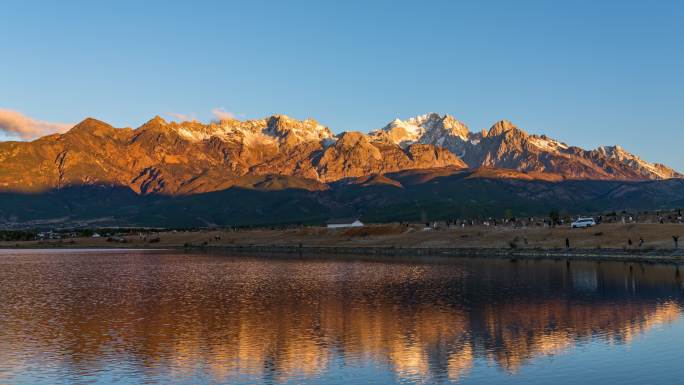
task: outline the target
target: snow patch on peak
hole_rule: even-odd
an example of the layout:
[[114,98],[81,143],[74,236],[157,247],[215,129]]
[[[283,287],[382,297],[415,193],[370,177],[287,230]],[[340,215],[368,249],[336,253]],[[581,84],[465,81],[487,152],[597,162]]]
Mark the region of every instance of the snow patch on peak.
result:
[[[425,114],[412,117],[407,120],[408,123],[413,125],[422,126],[427,123],[431,121],[439,120],[443,117],[438,114],[439,113],[431,112],[430,112]],[[448,115],[444,115],[445,117]]]
[[642,163],[647,163],[635,155],[628,152],[618,145],[614,145],[612,146],[601,146],[596,149],[597,152],[609,158],[622,161],[623,160],[638,160]]
[[303,121],[292,119],[284,115],[269,118],[267,127],[262,131],[266,134],[279,139],[285,139],[291,143],[296,143],[306,141],[322,141],[333,137],[332,132],[326,127],[320,124],[316,121],[312,119],[307,119]]
[[182,137],[187,140],[192,141],[201,141],[209,139],[210,136],[203,132],[191,130],[187,128],[183,127],[181,127],[177,129],[177,133]]
[[326,127],[311,119],[300,121],[291,118],[285,115],[276,115],[265,119],[240,121],[236,119],[213,122],[205,125],[198,122],[169,123],[168,127],[178,133],[178,135],[189,141],[203,141],[215,137],[224,141],[241,143],[245,145],[275,144],[290,145],[311,141],[321,142],[333,138],[332,132]]
[[396,134],[401,137],[402,141],[406,140],[410,140],[415,141],[422,134],[423,130],[421,126],[414,121],[409,120],[407,121],[403,121],[399,119],[395,119],[382,129],[384,131]]
[[565,144],[556,140],[549,138],[544,135],[540,136],[534,135],[529,138],[529,142],[543,151],[556,153],[568,149],[568,146]]

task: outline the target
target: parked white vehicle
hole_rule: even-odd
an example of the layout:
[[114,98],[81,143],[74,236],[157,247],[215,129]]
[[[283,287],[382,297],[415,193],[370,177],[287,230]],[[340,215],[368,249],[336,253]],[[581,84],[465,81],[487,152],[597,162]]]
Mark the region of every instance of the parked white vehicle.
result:
[[571,223],[571,228],[584,228],[596,226],[596,221],[592,218],[578,218],[577,220]]

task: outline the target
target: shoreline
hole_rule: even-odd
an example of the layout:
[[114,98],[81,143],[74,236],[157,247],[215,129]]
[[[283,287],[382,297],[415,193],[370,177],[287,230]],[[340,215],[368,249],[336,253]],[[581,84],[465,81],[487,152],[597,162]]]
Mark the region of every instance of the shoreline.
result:
[[[151,250],[155,249],[244,253],[268,253],[290,255],[354,255],[359,256],[410,257],[433,256],[449,258],[468,257],[519,259],[531,259],[614,261],[684,264],[684,248],[675,248],[674,235],[684,235],[684,224],[603,224],[594,228],[583,229],[531,227],[525,228],[480,226],[431,229],[427,232],[421,225],[377,224],[357,228],[333,229],[310,227],[287,229],[262,229],[236,230],[225,229],[190,231],[170,231],[147,234],[106,234],[101,237],[80,237],[45,240],[0,242],[0,249],[126,249]],[[571,248],[564,247],[568,240]]]
[[284,256],[313,256],[330,257],[334,256],[379,257],[436,257],[448,259],[455,258],[507,259],[512,261],[523,260],[554,260],[667,264],[684,265],[684,249],[627,250],[623,249],[541,249],[525,248],[517,249],[495,248],[431,247],[355,246],[312,246],[278,245],[177,245],[161,247],[141,247],[137,245],[114,247],[110,244],[106,247],[92,245],[88,246],[68,244],[50,246],[33,244],[16,247],[0,246],[0,251],[60,250],[66,252],[93,251],[113,252],[144,251],[183,251],[209,253],[228,252],[249,255],[266,253]]
[[423,248],[401,247],[355,247],[333,246],[312,246],[264,245],[249,245],[197,246],[190,245],[182,248],[188,250],[212,252],[217,251],[227,251],[246,254],[261,253],[270,253],[290,255],[342,255],[365,256],[394,257],[434,257],[457,258],[469,258],[525,260],[572,260],[581,261],[649,263],[674,264],[684,264],[684,250],[634,250],[612,249],[513,249],[491,248]]

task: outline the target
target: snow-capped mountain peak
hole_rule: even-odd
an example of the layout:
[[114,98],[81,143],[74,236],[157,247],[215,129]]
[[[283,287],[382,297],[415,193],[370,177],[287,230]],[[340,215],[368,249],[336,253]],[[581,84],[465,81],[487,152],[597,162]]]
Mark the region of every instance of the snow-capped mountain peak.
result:
[[468,127],[463,123],[448,115],[442,115],[432,112],[426,114],[413,117],[406,120],[395,119],[381,129],[373,131],[369,134],[377,141],[383,141],[398,144],[404,147],[414,143],[432,144],[440,146],[447,142],[450,137],[458,137],[466,141],[470,134]]

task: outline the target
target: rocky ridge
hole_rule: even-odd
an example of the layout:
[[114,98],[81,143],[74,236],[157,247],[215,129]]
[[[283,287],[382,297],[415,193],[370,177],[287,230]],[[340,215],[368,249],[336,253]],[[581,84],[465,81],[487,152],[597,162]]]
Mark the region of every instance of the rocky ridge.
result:
[[370,182],[399,185],[394,181],[376,176],[405,170],[445,168],[450,169],[509,169],[516,172],[483,172],[475,174],[490,177],[509,177],[524,174],[526,179],[557,180],[570,179],[625,180],[629,181],[680,178],[684,176],[661,164],[651,164],[617,146],[586,150],[542,136],[529,134],[507,121],[501,121],[481,132],[471,132],[466,125],[450,116],[431,113],[403,121],[396,119],[383,128],[369,133],[349,132],[334,135],[331,130],[312,119],[298,120],[282,115],[253,120],[228,119],[205,124],[196,121],[169,122],[157,116],[136,129],[118,128],[92,118],[86,119],[65,133],[46,136],[32,142],[0,142],[0,191],[39,192],[71,186],[98,185],[127,187],[139,194],[181,195],[222,190],[233,187],[276,189],[293,188],[324,190],[332,182],[358,178],[361,184]]
[[531,135],[509,121],[503,120],[496,123],[488,130],[480,132],[471,132],[466,125],[450,116],[431,113],[404,121],[395,120],[380,130],[373,131],[369,134],[375,142],[392,143],[403,146],[419,143],[441,146],[456,154],[471,168],[483,167],[512,169],[516,171],[554,174],[567,179],[630,180],[652,180],[684,177],[682,174],[664,165],[649,163],[617,146],[603,146],[593,150],[587,150],[566,144],[543,135]]

